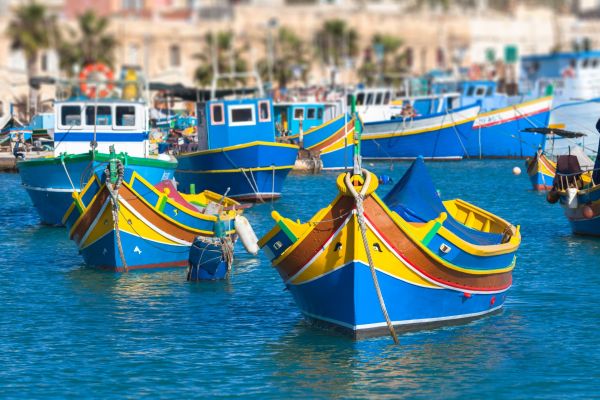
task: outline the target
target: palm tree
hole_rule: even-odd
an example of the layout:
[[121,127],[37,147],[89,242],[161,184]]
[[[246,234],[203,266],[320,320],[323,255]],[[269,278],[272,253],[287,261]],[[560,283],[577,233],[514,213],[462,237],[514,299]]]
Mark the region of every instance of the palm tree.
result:
[[[308,72],[308,62],[306,45],[299,36],[287,27],[282,27],[278,30],[274,46],[275,54],[272,67],[274,77],[278,84],[278,88],[286,88],[288,83],[294,76],[294,70],[300,71],[302,81],[306,83]],[[268,63],[266,59],[259,62],[259,69],[262,79],[266,81],[268,78]]]
[[72,74],[74,66],[83,66],[99,62],[112,66],[114,59],[114,51],[118,42],[112,34],[107,33],[109,22],[108,18],[98,16],[90,9],[78,17],[78,31],[72,30],[67,31],[68,36],[78,38],[72,41],[60,38],[58,50],[60,55],[60,61],[61,67],[68,75]]
[[357,55],[358,51],[357,43],[358,39],[358,33],[353,29],[348,27],[345,21],[337,19],[325,21],[323,27],[315,34],[315,40],[317,47],[317,52],[319,57],[325,63],[336,67],[341,65],[343,60]]
[[[12,50],[22,50],[24,54],[26,63],[26,72],[29,80],[38,74],[38,58],[41,51],[50,47],[52,42],[52,38],[56,37],[57,30],[55,17],[49,14],[45,7],[33,1],[26,4],[21,6],[16,9],[14,13],[14,17],[10,22],[6,33],[10,39]],[[37,108],[38,96],[38,89],[30,84],[29,95],[30,113],[34,113]]]
[[[214,64],[216,61],[216,66],[219,73],[239,72],[243,72],[247,71],[247,63],[242,57],[239,51],[234,48],[234,36],[232,31],[219,32],[215,35],[208,33],[205,37],[205,43],[206,51],[194,56],[201,61],[195,72],[195,78],[199,85],[206,87],[210,85],[214,76]],[[244,84],[247,79],[240,77],[233,79],[221,79],[218,83],[218,87],[231,87],[237,84]]]

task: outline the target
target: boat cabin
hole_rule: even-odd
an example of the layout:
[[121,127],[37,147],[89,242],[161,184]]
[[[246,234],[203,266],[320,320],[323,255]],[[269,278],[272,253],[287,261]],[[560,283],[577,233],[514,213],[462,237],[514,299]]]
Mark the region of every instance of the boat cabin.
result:
[[295,135],[300,133],[300,126],[305,133],[308,130],[319,126],[334,118],[341,113],[341,103],[276,103],[274,106],[275,121],[278,132],[285,135]]
[[275,123],[273,115],[273,105],[271,99],[264,98],[256,99],[214,100],[203,103],[199,103],[197,108],[198,114],[198,150],[218,149],[258,141],[275,142]]
[[103,153],[108,153],[110,146],[114,144],[117,152],[125,152],[132,156],[143,157],[147,156],[149,151],[148,130],[148,111],[146,105],[141,102],[107,99],[91,100],[77,99],[68,101],[56,102],[55,107],[54,136],[54,155],[58,156],[63,153],[75,154],[89,152],[92,148],[91,142],[96,141],[96,150]]
[[431,92],[440,95],[451,92],[458,93],[459,99],[457,106],[468,106],[480,101],[482,107],[482,111],[488,111],[505,106],[507,101],[506,95],[497,92],[497,84],[495,81],[483,80],[474,80],[470,81],[451,81],[435,82],[431,84]]
[[566,97],[570,99],[588,99],[600,96],[600,51],[584,51],[580,52],[569,52],[540,55],[522,56],[520,74],[520,87],[525,91],[540,96],[552,94],[559,97]]

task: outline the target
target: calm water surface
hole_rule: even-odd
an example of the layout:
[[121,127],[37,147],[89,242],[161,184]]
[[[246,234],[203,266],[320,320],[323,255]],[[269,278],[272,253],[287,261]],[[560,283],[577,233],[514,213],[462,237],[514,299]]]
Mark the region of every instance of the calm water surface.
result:
[[[41,226],[17,175],[0,174],[0,243],[0,398],[80,397],[181,398],[241,395],[260,398],[304,397],[475,398],[598,398],[600,373],[600,261],[600,240],[573,236],[559,206],[548,205],[542,195],[530,191],[527,177],[511,175],[513,165],[522,166],[520,161],[468,161],[457,163],[427,164],[443,198],[460,197],[484,207],[521,226],[523,241],[504,313],[461,326],[401,335],[401,346],[394,346],[388,336],[356,342],[306,325],[275,271],[264,257],[251,257],[239,250],[231,279],[225,282],[187,283],[184,270],[116,275],[85,268],[74,244],[67,239],[65,230]],[[246,213],[259,236],[271,228],[270,210],[274,208],[287,217],[307,219],[335,196],[335,173],[316,176],[293,175],[287,178],[283,201],[253,207]],[[379,163],[368,168],[398,179],[410,164]]]

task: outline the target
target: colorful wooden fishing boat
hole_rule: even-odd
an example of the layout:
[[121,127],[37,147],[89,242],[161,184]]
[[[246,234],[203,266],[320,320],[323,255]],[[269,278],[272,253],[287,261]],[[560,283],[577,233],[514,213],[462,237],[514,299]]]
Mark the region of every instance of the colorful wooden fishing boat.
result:
[[422,155],[425,159],[438,160],[454,160],[461,159],[465,155],[464,138],[471,134],[471,128],[481,108],[478,104],[440,113],[411,118],[396,118],[384,121],[365,123],[361,146],[361,154],[366,159],[414,159]]
[[539,191],[544,191],[552,189],[554,178],[556,171],[556,163],[548,158],[545,154],[542,149],[539,149],[535,156],[526,160],[527,173],[532,184],[534,190]]
[[354,150],[354,121],[351,115],[342,113],[342,103],[278,103],[274,106],[277,125],[280,133],[278,139],[283,142],[290,142],[296,144],[321,160],[322,168],[326,170],[345,169],[351,167]]
[[293,167],[298,153],[298,146],[276,142],[272,105],[271,99],[241,99],[239,100],[220,100],[210,101],[198,107],[198,139],[197,148],[190,151],[181,153],[177,157],[179,164],[175,174],[181,191],[194,194],[196,187],[203,187],[218,193],[226,193],[237,200],[254,201],[263,201],[280,197],[284,180]]
[[[115,146],[122,163],[135,170],[152,184],[172,178],[177,164],[175,158],[164,155],[150,155],[148,134],[149,128],[147,105],[134,94],[135,101],[122,98],[88,98],[81,95],[65,101],[57,101],[54,106],[54,155],[48,158],[26,159],[17,162],[17,167],[23,184],[44,224],[61,225],[62,218],[72,201],[72,193],[79,192],[93,174],[103,174],[104,165],[109,159],[109,146]],[[74,90],[71,86],[72,82],[67,82],[69,89]],[[118,82],[109,82],[113,86]]]
[[179,267],[187,267],[191,245],[197,237],[219,238],[226,242],[233,240],[235,218],[240,212],[238,203],[221,195],[208,191],[193,195],[187,195],[177,192],[172,180],[165,180],[154,186],[135,170],[126,167],[116,159],[111,159],[107,173],[100,178],[95,174],[80,193],[73,192],[74,200],[62,220],[69,230],[69,236],[77,245],[88,266],[120,272],[128,270]]
[[460,199],[442,201],[432,183],[422,158],[418,158],[395,187],[382,200],[375,192],[378,185],[376,177],[363,169],[360,175],[341,174],[337,179],[338,194],[331,204],[304,223],[283,217],[274,211],[275,227],[260,240],[259,244],[269,257],[304,316],[320,325],[332,326],[358,337],[377,334],[387,331],[387,322],[395,328],[407,330],[465,321],[498,311],[503,305],[512,282],[512,271],[515,266],[517,250],[521,241],[519,228],[492,214]]
[[188,281],[211,280],[223,279],[227,277],[230,271],[233,260],[233,242],[230,237],[223,238],[198,236],[193,243],[189,254],[187,279]]
[[[584,235],[600,236],[600,159],[596,158],[595,164],[592,169],[583,169],[577,155],[560,155],[557,160],[556,173],[552,190],[547,195],[548,202],[553,203],[559,201],[571,226],[573,233]],[[600,132],[600,119],[597,126]]]

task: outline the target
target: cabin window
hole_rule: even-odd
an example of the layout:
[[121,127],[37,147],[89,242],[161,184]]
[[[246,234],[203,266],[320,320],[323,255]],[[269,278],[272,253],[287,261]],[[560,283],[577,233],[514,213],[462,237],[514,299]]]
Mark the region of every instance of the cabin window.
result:
[[361,106],[364,105],[364,97],[365,97],[364,93],[359,93],[356,98],[356,104],[357,106]]
[[212,125],[219,125],[224,124],[224,118],[223,107],[224,107],[222,103],[218,103],[216,104],[211,104],[210,108],[211,120]]
[[589,63],[589,59],[586,59],[582,60],[582,68],[587,68]]
[[383,103],[384,105],[389,104],[391,98],[391,94],[390,92],[386,92],[384,97],[384,101]]
[[382,100],[383,98],[383,94],[381,93],[377,93],[375,103],[377,105],[381,105]]
[[300,108],[295,108],[294,111],[294,118],[295,120],[299,120],[304,119],[304,109]]
[[110,125],[112,124],[111,106],[97,106],[96,113],[96,121],[94,124],[94,106],[87,106],[85,111],[86,117],[86,125]]
[[596,68],[598,65],[598,59],[592,59],[591,62],[591,66],[592,68]]
[[480,86],[476,88],[475,95],[478,96],[483,96],[485,93],[487,88]]
[[308,108],[307,111],[307,119],[315,119],[316,113],[316,109],[314,108]]
[[493,86],[489,86],[487,89],[486,97],[487,96],[492,96],[494,91],[494,87]]
[[467,92],[467,96],[473,96],[475,91],[475,87],[471,86],[472,87],[468,87]]
[[366,98],[365,105],[372,105],[373,101],[373,95],[372,93],[368,93]]
[[131,127],[135,126],[135,106],[116,106],[116,125],[124,127]]
[[319,110],[318,108],[317,114],[317,118],[320,120],[324,119],[323,118],[324,111],[321,107]]
[[259,121],[262,122],[269,122],[271,118],[270,117],[270,105],[268,101],[259,101]]
[[61,111],[61,124],[64,126],[81,126],[81,106],[62,106]]
[[230,126],[255,125],[255,110],[254,106],[250,104],[251,105],[242,105],[230,106],[228,107]]

